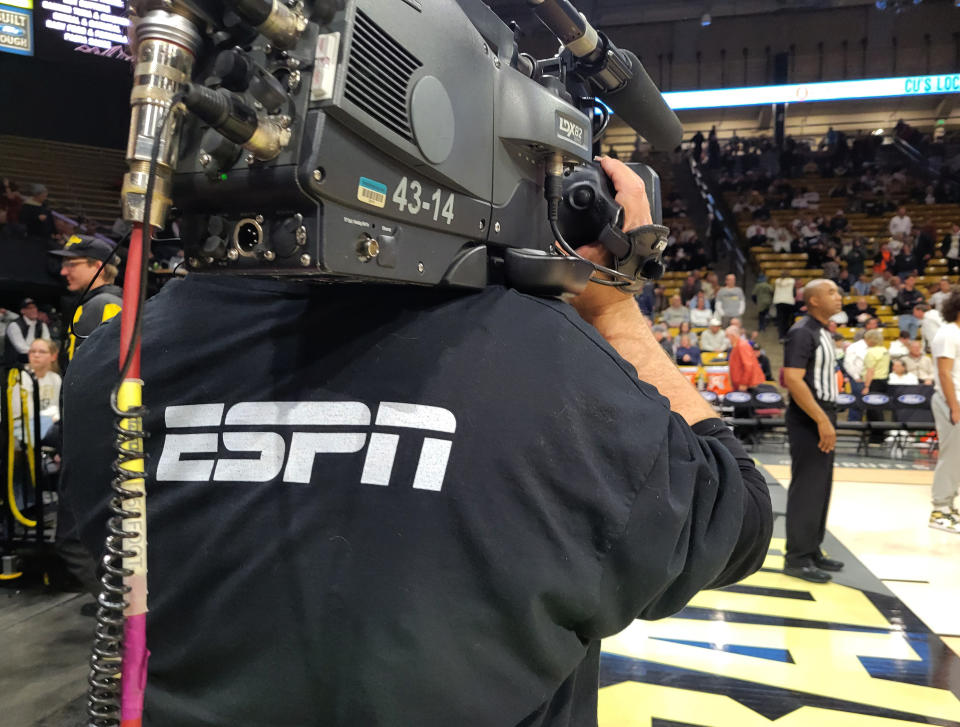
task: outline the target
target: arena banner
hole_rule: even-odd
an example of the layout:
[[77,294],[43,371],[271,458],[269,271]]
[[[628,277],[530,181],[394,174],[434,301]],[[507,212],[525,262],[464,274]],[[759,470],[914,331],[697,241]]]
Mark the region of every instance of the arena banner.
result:
[[10,0],[11,4],[4,3],[0,5],[0,52],[31,56],[34,55],[34,41],[32,7],[32,0]]
[[960,93],[960,73],[947,74],[796,84],[686,91],[663,93],[664,98],[672,110],[717,108],[785,103],[795,103],[927,95],[940,95]]

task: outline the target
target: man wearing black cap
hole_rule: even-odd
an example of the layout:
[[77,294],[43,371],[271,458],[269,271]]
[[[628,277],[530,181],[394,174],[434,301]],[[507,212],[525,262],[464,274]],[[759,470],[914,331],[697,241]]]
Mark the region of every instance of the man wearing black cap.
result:
[[[74,313],[66,349],[68,361],[72,359],[78,346],[99,326],[119,313],[122,305],[122,290],[113,283],[117,276],[119,259],[114,252],[114,246],[106,240],[86,235],[71,235],[63,249],[49,252],[62,258],[61,272],[70,291],[82,294]],[[73,515],[69,508],[59,508],[56,535],[56,550],[70,572],[80,583],[85,590],[96,597],[99,587],[95,563],[79,541]],[[95,614],[95,603],[86,603],[80,611],[87,615]],[[103,262],[103,269],[96,275]]]
[[28,363],[28,352],[33,341],[38,338],[50,339],[50,331],[46,324],[38,320],[39,311],[35,301],[31,298],[25,298],[20,305],[20,318],[13,320],[6,328],[6,343],[4,349],[4,359],[7,366],[22,365]]
[[[71,235],[63,249],[50,252],[63,258],[60,274],[66,279],[68,289],[72,292],[82,292],[90,287],[80,300],[75,311],[67,348],[67,359],[72,359],[76,349],[97,327],[120,312],[122,304],[122,290],[113,284],[118,274],[118,259],[110,242],[99,238],[83,235]],[[97,275],[98,268],[104,261],[103,270]]]

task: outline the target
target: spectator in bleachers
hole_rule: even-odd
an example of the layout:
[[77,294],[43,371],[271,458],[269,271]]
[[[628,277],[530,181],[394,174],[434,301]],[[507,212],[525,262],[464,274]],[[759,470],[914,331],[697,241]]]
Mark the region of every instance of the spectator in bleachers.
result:
[[54,216],[46,203],[48,192],[43,184],[34,184],[31,189],[30,195],[25,199],[19,213],[19,222],[25,227],[27,236],[49,238],[55,234]]
[[931,309],[930,306],[924,303],[919,303],[912,309],[912,314],[908,317],[901,317],[897,320],[905,321],[907,325],[905,326],[909,334],[911,339],[915,338],[920,331],[926,314]]
[[923,293],[915,288],[916,278],[912,275],[905,278],[903,286],[892,299],[888,293],[888,297],[894,308],[894,313],[899,316],[899,328],[908,330],[911,334],[911,338],[915,337],[920,323],[913,314],[913,310],[916,305],[924,301]]
[[765,275],[761,273],[757,276],[757,281],[752,291],[752,298],[757,307],[758,325],[759,332],[765,331],[768,316],[773,301],[774,289],[767,279]]
[[759,363],[767,381],[772,381],[773,377],[771,363],[759,339],[759,331],[752,331],[744,336],[753,348],[756,354]]
[[695,343],[691,341],[689,334],[681,334],[679,337],[679,342],[676,349],[675,356],[675,360],[678,365],[699,366],[701,362],[700,350]]
[[819,267],[823,269],[823,277],[837,282],[840,274],[840,265],[837,256],[837,252],[834,247],[830,247],[825,250],[825,253]]
[[839,208],[830,219],[828,223],[828,228],[831,233],[838,234],[846,230],[848,226],[849,222],[843,209]]
[[850,275],[848,269],[844,268],[840,270],[839,278],[835,281],[844,295],[849,294],[852,289],[852,285],[854,280]]
[[719,288],[717,277],[715,273],[710,272],[701,281],[701,290],[704,294],[708,303],[713,307],[714,300],[718,286]]
[[656,285],[654,288],[654,315],[658,314],[668,307],[669,301],[664,287],[660,285]]
[[697,131],[695,135],[692,137],[691,141],[693,145],[693,157],[697,164],[701,163],[703,151],[703,145],[705,138],[701,131]]
[[699,340],[697,334],[692,329],[690,322],[682,322],[678,328],[677,339],[681,336],[686,335],[692,345],[697,346],[699,345]]
[[923,345],[921,341],[915,340],[909,342],[909,352],[907,356],[902,359],[908,372],[913,373],[917,378],[921,382],[925,385],[933,385],[934,381],[934,366],[931,357],[927,355],[923,352]]
[[637,305],[645,317],[652,320],[654,313],[654,292],[657,286],[653,280],[648,280],[640,293],[636,295]]
[[751,225],[747,227],[745,234],[748,243],[752,245],[764,245],[768,240],[766,232],[767,228],[764,224],[758,221],[754,221]]
[[709,321],[713,316],[713,312],[702,290],[697,295],[695,299],[691,300],[693,307],[690,312],[690,321],[693,326],[700,328],[709,326]]
[[8,325],[19,318],[19,315],[13,311],[0,307],[0,361],[4,361],[3,355],[5,351],[6,331]]
[[909,354],[909,345],[913,339],[910,336],[908,331],[900,329],[898,338],[891,342],[888,349],[891,359],[903,358]]
[[[864,337],[868,346],[864,361],[864,378],[863,395],[874,393],[886,393],[890,368],[890,355],[888,350],[883,344],[883,335],[880,330],[874,329],[866,332]],[[867,421],[883,421],[884,417],[883,409],[867,409]],[[871,441],[875,443],[883,441],[883,435],[879,432],[871,432]]]
[[725,286],[716,292],[715,310],[721,317],[722,323],[728,325],[731,318],[743,315],[746,305],[746,298],[744,292],[737,284],[736,275],[728,274],[725,279]]
[[715,126],[714,125],[708,135],[707,147],[708,155],[708,164],[710,168],[719,168],[721,164],[721,153],[720,146]]
[[773,283],[773,303],[777,316],[777,334],[781,344],[785,338],[793,323],[793,314],[796,303],[796,280],[787,273],[782,273]]
[[19,213],[23,203],[23,198],[16,183],[3,177],[0,192],[0,234],[7,236],[12,235],[14,230],[19,227]]
[[933,357],[935,361],[936,390],[931,403],[935,419],[939,443],[939,452],[932,490],[932,511],[929,521],[929,526],[960,535],[960,515],[953,505],[960,485],[960,325],[960,291],[954,291],[943,307],[944,323],[933,342]]
[[[113,284],[119,272],[117,266],[119,262],[112,245],[107,241],[97,238],[74,235],[63,250],[52,250],[49,254],[58,256],[61,260],[61,275],[66,279],[68,290],[78,293],[90,288],[81,300],[74,314],[70,336],[66,351],[68,361],[72,358],[77,347],[99,326],[120,312],[122,304],[122,290]],[[102,262],[104,266],[98,275]]]
[[871,295],[871,288],[870,281],[867,277],[866,273],[861,273],[858,277],[857,281],[853,283],[851,293],[861,296]]
[[47,339],[51,338],[49,328],[42,322],[38,320],[39,311],[36,302],[31,298],[25,298],[20,305],[20,317],[12,321],[7,325],[5,333],[4,358],[5,364],[9,366],[23,365],[28,363],[30,346],[35,339]]
[[921,334],[921,338],[924,350],[930,351],[932,343],[940,327],[944,324],[944,319],[940,311],[932,307],[923,305],[919,307],[923,312],[920,326]]
[[893,266],[893,272],[903,280],[910,276],[915,276],[919,268],[919,263],[917,258],[910,243],[905,243],[900,252],[894,259]]
[[754,348],[748,340],[742,337],[740,328],[732,325],[727,328],[725,332],[729,345],[729,369],[732,387],[736,390],[746,392],[763,383],[766,379]]
[[850,326],[848,316],[845,310],[842,309],[830,317],[828,324],[828,329],[831,334],[836,332],[839,326]]
[[729,341],[725,333],[721,327],[721,320],[715,317],[710,320],[709,328],[700,335],[699,347],[701,351],[718,352],[723,352],[729,349]]
[[887,268],[893,271],[894,262],[896,258],[900,253],[905,243],[905,235],[901,233],[897,233],[887,241],[886,246],[890,253],[889,259],[883,258]]
[[794,237],[786,227],[781,225],[776,228],[772,237],[768,234],[770,238],[772,246],[774,252],[787,253],[791,251]]
[[950,224],[950,229],[941,242],[941,253],[943,257],[947,259],[948,269],[948,274],[953,275],[960,273],[960,224],[954,222]]
[[896,358],[891,361],[891,368],[888,380],[888,385],[918,385],[919,381],[916,375],[908,371],[902,358]]
[[870,283],[870,294],[880,297],[884,297],[884,294],[890,283],[893,274],[888,271],[883,271],[878,274],[875,274]]
[[847,314],[848,324],[852,326],[863,326],[868,319],[876,315],[876,311],[874,307],[869,304],[865,296],[861,296],[856,301],[845,306],[844,310]]
[[939,281],[937,291],[929,297],[929,301],[932,307],[942,312],[942,305],[949,296],[951,292],[951,284],[949,279],[947,276],[943,276]]
[[[40,412],[41,416],[50,417],[54,423],[60,420],[60,393],[62,381],[57,364],[57,357],[59,349],[56,343],[47,338],[38,338],[32,342],[29,351],[29,361],[28,368],[35,376],[39,385]],[[29,376],[22,376],[21,381],[24,389],[28,395],[28,420],[33,418],[33,379]],[[15,416],[20,408],[15,407]]]
[[935,252],[936,246],[936,227],[932,220],[928,218],[923,218],[917,231],[914,248],[914,253],[917,259],[919,275],[923,275]]
[[701,290],[701,286],[700,281],[696,274],[692,273],[686,277],[686,279],[680,290],[680,295],[682,303],[686,305],[693,299],[694,299]]
[[844,259],[851,277],[857,279],[864,273],[867,254],[861,239],[857,237],[853,242],[849,251],[844,255]]
[[672,341],[669,332],[668,328],[665,324],[659,323],[650,327],[656,341],[672,360],[674,353]]
[[670,298],[670,306],[663,311],[662,316],[662,321],[669,327],[677,327],[684,322],[690,322],[690,309],[682,304],[680,295],[675,295]]
[[904,206],[900,206],[895,214],[890,220],[888,227],[890,235],[893,238],[900,236],[901,239],[912,232],[912,222]]
[[[865,331],[858,330],[855,335],[855,340],[846,348],[842,367],[847,377],[852,395],[859,397],[863,392],[864,361],[868,347],[868,344],[864,337]],[[856,406],[851,406],[848,411],[848,421],[855,422],[862,421],[862,411]]]

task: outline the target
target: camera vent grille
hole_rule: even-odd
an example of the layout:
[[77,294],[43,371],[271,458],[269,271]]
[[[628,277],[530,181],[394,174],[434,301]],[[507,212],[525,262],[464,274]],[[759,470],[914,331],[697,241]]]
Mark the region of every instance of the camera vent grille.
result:
[[409,141],[413,140],[407,108],[407,99],[410,80],[413,74],[422,64],[411,54],[366,15],[362,10],[357,10],[349,67],[345,85],[346,98],[385,126]]

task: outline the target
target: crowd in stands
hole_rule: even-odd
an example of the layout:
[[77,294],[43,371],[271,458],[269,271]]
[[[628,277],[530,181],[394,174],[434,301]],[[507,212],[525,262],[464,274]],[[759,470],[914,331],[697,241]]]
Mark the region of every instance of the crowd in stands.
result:
[[[119,217],[108,227],[91,217],[81,215],[74,217],[50,204],[48,191],[45,185],[37,183],[24,185],[4,177],[0,197],[0,239],[27,238],[41,242],[49,249],[62,249],[74,234],[98,237],[115,245],[125,240],[130,230],[130,224]],[[180,244],[177,222],[174,217],[165,229],[157,233],[151,251],[151,266],[155,269],[172,269],[183,262],[183,252]]]
[[[844,308],[829,321],[847,390],[856,395],[883,392],[888,385],[932,385],[934,364],[928,354],[934,335],[943,322],[941,309],[960,275],[960,186],[946,174],[933,181],[912,177],[907,167],[881,163],[877,152],[883,137],[861,134],[851,143],[842,132],[831,131],[817,147],[789,140],[781,153],[767,140],[733,140],[721,148],[717,143],[699,151],[740,223],[741,231],[760,271],[752,293],[757,304],[758,328],[762,330],[769,318],[775,320],[780,342],[803,311],[803,285],[814,278],[829,278],[844,292]],[[939,142],[918,137],[908,125],[899,123],[896,134],[929,150]],[[848,418],[859,422],[865,413],[852,407]],[[868,417],[883,416],[875,410]],[[692,153],[698,153],[695,137]]]
[[758,386],[772,379],[769,359],[760,345],[757,331],[746,331],[741,319],[746,309],[746,295],[733,274],[727,275],[722,286],[715,272],[690,272],[676,293],[667,298],[662,284],[650,282],[636,299],[651,326],[656,339],[667,354],[680,366],[700,367],[706,364],[728,365],[732,388],[743,391],[753,391]]

